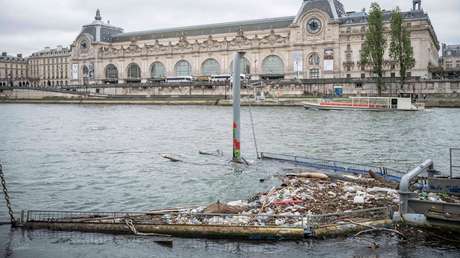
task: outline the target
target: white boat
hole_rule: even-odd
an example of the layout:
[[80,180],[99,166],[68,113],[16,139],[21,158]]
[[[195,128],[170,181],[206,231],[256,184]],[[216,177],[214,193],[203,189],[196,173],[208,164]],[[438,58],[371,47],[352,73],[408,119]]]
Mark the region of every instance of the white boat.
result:
[[424,110],[425,108],[424,104],[420,103],[413,103],[411,98],[395,97],[351,97],[350,100],[352,101],[337,101],[324,99],[314,102],[307,102],[303,104],[306,109],[327,110],[354,110],[377,111],[415,111]]

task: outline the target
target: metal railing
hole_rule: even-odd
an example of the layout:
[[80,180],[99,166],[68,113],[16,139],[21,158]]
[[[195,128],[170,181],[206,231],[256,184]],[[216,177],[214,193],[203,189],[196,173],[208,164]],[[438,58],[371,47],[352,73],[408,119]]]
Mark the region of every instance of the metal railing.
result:
[[386,207],[365,209],[338,213],[314,215],[278,215],[256,214],[219,214],[193,213],[189,211],[164,213],[158,212],[85,212],[61,211],[45,211],[33,210],[24,212],[24,223],[103,223],[124,224],[126,219],[131,219],[135,224],[150,225],[204,225],[237,226],[278,227],[301,228],[315,228],[323,225],[335,223],[341,221],[365,219],[372,219],[376,220],[389,218],[390,210]]
[[450,158],[450,178],[454,178],[454,172],[456,172],[460,173],[460,148],[450,148],[449,152]]
[[401,171],[394,169],[383,167],[379,167],[371,165],[339,161],[329,160],[314,158],[283,154],[278,154],[262,152],[264,153],[261,153],[262,159],[268,159],[286,162],[293,162],[304,166],[321,170],[336,172],[352,173],[357,174],[368,174],[370,170],[382,176],[387,180],[394,181],[400,181],[401,177],[406,173]]

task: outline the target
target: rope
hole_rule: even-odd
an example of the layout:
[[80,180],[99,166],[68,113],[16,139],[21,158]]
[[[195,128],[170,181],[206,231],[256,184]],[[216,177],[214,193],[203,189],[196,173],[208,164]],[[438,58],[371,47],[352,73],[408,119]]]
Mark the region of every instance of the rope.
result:
[[11,224],[14,225],[16,224],[16,219],[14,218],[14,214],[12,209],[9,195],[4,176],[2,165],[0,163],[0,178],[3,190],[4,196],[6,203],[6,204],[10,218]]
[[169,235],[162,234],[150,233],[144,233],[138,232],[133,223],[133,220],[131,219],[125,219],[125,223],[131,231],[133,234],[141,236],[150,236],[167,237],[172,237]]
[[251,124],[253,137],[256,152],[257,156],[257,159],[260,159],[256,137],[256,134],[255,129],[253,116],[252,111],[252,107],[250,103],[249,104],[249,111]]

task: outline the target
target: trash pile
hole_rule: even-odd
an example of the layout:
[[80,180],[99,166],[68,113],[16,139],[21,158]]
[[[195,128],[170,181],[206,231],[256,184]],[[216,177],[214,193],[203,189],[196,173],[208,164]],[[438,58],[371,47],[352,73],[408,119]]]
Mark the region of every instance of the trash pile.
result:
[[301,226],[308,221],[308,216],[325,214],[340,213],[382,207],[397,209],[399,202],[399,195],[397,189],[397,184],[385,181],[373,174],[359,177],[344,175],[327,175],[322,173],[302,172],[280,177],[281,185],[272,189],[268,192],[259,193],[248,199],[224,203],[217,202],[208,206],[181,210],[177,213],[163,215],[162,222],[166,224],[221,225],[263,226],[267,225],[288,226]]
[[460,204],[460,196],[450,195],[446,193],[437,193],[414,190],[416,191],[414,192],[418,194],[418,199],[421,200],[425,200],[435,202],[449,203],[453,203]]
[[325,174],[308,172],[294,175],[288,175],[284,178],[281,187],[273,189],[269,192],[256,195],[253,200],[260,202],[260,207],[250,210],[253,214],[267,213],[274,214],[310,215],[315,214],[338,213],[361,209],[365,209],[379,207],[397,207],[399,202],[399,196],[398,191],[390,186],[391,184],[378,181],[370,177],[341,176],[340,178],[331,178]]

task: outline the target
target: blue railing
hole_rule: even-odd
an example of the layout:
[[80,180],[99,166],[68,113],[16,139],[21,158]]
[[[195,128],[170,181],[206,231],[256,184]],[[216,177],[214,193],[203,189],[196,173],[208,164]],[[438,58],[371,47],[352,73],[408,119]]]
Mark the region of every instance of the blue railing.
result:
[[285,162],[291,162],[305,166],[311,168],[339,173],[350,173],[357,174],[368,175],[369,171],[372,171],[378,175],[380,175],[388,181],[394,181],[398,182],[402,179],[400,178],[406,173],[401,171],[394,169],[383,167],[379,167],[371,165],[339,161],[321,159],[297,156],[293,155],[268,153],[264,152],[261,155],[262,159],[267,159],[280,161]]

